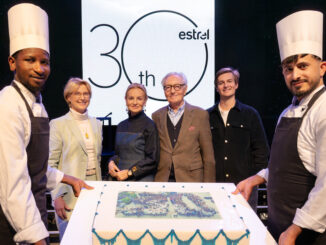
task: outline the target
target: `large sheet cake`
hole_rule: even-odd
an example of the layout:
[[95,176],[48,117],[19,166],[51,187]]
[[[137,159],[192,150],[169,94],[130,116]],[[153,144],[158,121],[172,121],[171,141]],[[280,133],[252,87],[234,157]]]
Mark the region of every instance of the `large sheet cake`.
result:
[[152,244],[157,245],[168,245],[187,244],[191,245],[204,244],[238,244],[240,245],[249,244],[249,240],[250,232],[247,227],[244,219],[239,212],[231,194],[224,189],[223,185],[190,183],[157,183],[135,182],[107,182],[103,183],[102,190],[99,196],[92,227],[93,239],[93,244],[127,245],[134,244],[148,245]]

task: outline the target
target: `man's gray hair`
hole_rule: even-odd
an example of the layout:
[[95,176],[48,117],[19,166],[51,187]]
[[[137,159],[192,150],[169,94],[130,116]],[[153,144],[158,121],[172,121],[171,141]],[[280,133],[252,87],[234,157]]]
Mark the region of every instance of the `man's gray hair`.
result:
[[183,74],[185,73],[179,72],[171,72],[167,74],[166,74],[162,80],[161,84],[162,84],[163,87],[168,77],[173,76],[177,76],[181,78],[183,83],[187,85],[187,79],[185,75]]

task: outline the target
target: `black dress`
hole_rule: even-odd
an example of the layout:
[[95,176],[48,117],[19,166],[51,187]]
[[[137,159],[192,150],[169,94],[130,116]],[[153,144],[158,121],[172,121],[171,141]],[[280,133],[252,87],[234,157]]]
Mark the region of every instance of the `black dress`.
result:
[[120,170],[130,169],[134,175],[128,178],[128,181],[154,181],[154,178],[156,171],[159,158],[159,142],[157,129],[153,121],[142,111],[138,114],[134,116],[129,116],[129,118],[119,123],[116,134],[115,145],[115,155],[110,159],[113,160]]

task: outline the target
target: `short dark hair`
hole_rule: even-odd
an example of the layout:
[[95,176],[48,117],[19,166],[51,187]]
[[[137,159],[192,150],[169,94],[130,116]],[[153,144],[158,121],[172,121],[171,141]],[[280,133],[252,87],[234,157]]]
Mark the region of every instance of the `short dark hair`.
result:
[[219,69],[216,74],[215,79],[215,86],[219,76],[226,73],[232,73],[234,77],[236,83],[239,83],[240,74],[238,70],[233,68],[234,67],[224,67],[220,69]]
[[14,59],[17,59],[17,57],[19,53],[21,50],[19,50],[17,51],[11,55]]
[[290,64],[295,63],[297,62],[299,58],[302,58],[308,55],[310,55],[315,59],[318,61],[321,61],[321,58],[315,55],[311,54],[300,54],[296,55],[293,55],[289,57],[288,57],[282,61],[281,66]]

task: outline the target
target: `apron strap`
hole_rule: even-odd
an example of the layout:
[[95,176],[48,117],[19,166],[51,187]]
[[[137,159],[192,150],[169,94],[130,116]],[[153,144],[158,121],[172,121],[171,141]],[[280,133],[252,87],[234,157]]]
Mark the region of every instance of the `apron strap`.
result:
[[25,104],[29,114],[30,118],[34,118],[34,116],[29,104],[28,103],[22,93],[18,86],[15,82],[12,82],[11,85],[12,86],[14,87],[23,100]]
[[324,87],[318,91],[312,98],[309,102],[308,104],[308,108],[307,109],[303,115],[302,118],[306,115],[309,110],[313,105],[318,98],[325,92],[325,87]]

